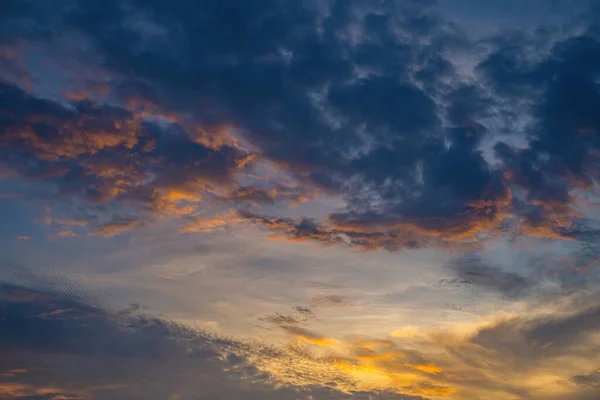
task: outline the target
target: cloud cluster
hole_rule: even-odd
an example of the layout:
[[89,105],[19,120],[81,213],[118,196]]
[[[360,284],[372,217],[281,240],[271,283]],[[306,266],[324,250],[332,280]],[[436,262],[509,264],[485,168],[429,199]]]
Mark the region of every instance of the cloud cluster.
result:
[[306,383],[317,380],[326,385],[336,384],[364,390],[384,389],[433,398],[514,399],[564,399],[571,398],[592,399],[597,396],[597,373],[591,371],[598,365],[588,355],[600,352],[598,338],[598,306],[576,311],[557,310],[553,313],[527,316],[500,316],[489,322],[454,331],[407,330],[405,335],[394,335],[384,340],[365,337],[332,338],[295,325],[282,326],[294,339],[290,348],[301,357],[314,361],[301,376],[287,375],[276,366],[264,361],[258,363],[292,381],[300,380]]
[[[276,197],[303,203],[322,193],[342,198],[346,205],[322,222],[286,222],[289,228],[282,228],[283,217],[268,217],[259,207],[255,221],[293,240],[344,243],[363,249],[398,249],[431,245],[442,246],[478,242],[505,230],[542,238],[569,238],[567,231],[578,216],[576,191],[589,190],[596,178],[598,120],[595,116],[598,41],[592,29],[565,39],[557,39],[553,31],[515,38],[507,35],[488,41],[489,54],[476,65],[472,77],[466,76],[454,55],[481,47],[435,10],[435,2],[298,2],[292,5],[276,0],[249,3],[134,1],[127,7],[119,2],[71,1],[52,9],[23,0],[7,4],[6,19],[13,22],[3,29],[2,47],[27,53],[34,45],[52,48],[76,36],[86,45],[75,61],[103,71],[98,77],[72,78],[84,93],[57,101],[39,97],[46,77],[35,71],[37,85],[30,94],[7,81],[2,84],[2,161],[16,175],[53,184],[60,192],[97,203],[115,202],[133,209],[116,216],[117,221],[95,222],[100,234],[110,237],[161,215],[172,217],[194,214],[206,204],[224,198],[238,206],[272,204]],[[530,120],[532,134],[527,148],[514,147],[493,118],[499,114],[514,132],[516,126]],[[270,170],[283,170],[293,185],[267,179],[266,185],[242,182],[257,171],[251,164],[260,158]],[[549,51],[526,57],[535,40],[542,40]],[[509,114],[506,104],[521,104],[520,115]],[[483,150],[493,141],[495,164]],[[92,93],[101,84],[103,97]]]
[[[362,398],[360,393],[350,393],[313,385],[299,386],[280,381],[277,377],[259,369],[248,360],[252,358],[276,362],[285,357],[285,352],[263,345],[209,334],[141,313],[138,305],[133,305],[123,312],[108,311],[97,305],[90,305],[85,298],[53,291],[3,284],[0,288],[0,351],[3,355],[0,361],[0,398],[11,399],[112,399],[116,398],[139,399],[212,399],[220,398],[295,399],[299,396],[332,399]],[[390,399],[413,399],[388,392],[380,395]],[[363,396],[379,395],[375,392]]]
[[[176,222],[172,232],[191,234],[250,224],[263,228],[273,240],[347,247],[361,251],[396,251],[430,247],[464,253],[447,263],[444,286],[473,288],[516,302],[538,301],[554,313],[504,317],[462,333],[426,332],[409,327],[386,339],[331,337],[311,329],[319,309],[345,307],[347,299],[334,295],[318,296],[292,313],[265,315],[260,321],[290,336],[290,347],[280,348],[211,335],[141,314],[136,306],[115,313],[64,293],[0,285],[0,354],[0,397],[8,398],[254,398],[348,398],[597,399],[599,342],[600,314],[597,303],[598,220],[594,202],[600,173],[600,37],[595,10],[557,26],[527,28],[476,39],[442,13],[436,0],[296,0],[128,0],[59,0],[51,4],[33,0],[4,0],[0,14],[0,177],[2,193],[48,204],[39,222],[56,231],[52,238],[66,238],[84,233],[109,238],[161,221]],[[476,253],[493,240],[523,237],[561,242],[562,258],[531,254],[507,268]]]
[[[0,398],[25,400],[33,396],[106,399],[112,398],[145,399],[231,398],[296,399],[300,396],[327,399],[385,398],[403,400],[456,398],[491,399],[594,399],[597,395],[595,354],[600,353],[600,312],[592,298],[565,303],[528,315],[501,314],[485,322],[455,326],[447,330],[406,327],[383,337],[331,335],[313,328],[323,307],[337,307],[345,301],[342,297],[331,295],[313,297],[311,308],[296,307],[293,313],[268,315],[261,320],[290,337],[288,346],[266,344],[207,333],[149,315],[137,303],[116,311],[107,310],[99,301],[90,301],[83,292],[67,286],[58,291],[4,283],[0,288],[0,372]],[[510,284],[514,279],[503,278],[496,286],[487,279],[473,283],[513,295]],[[488,270],[474,262],[461,268],[480,274],[462,274],[476,280]]]

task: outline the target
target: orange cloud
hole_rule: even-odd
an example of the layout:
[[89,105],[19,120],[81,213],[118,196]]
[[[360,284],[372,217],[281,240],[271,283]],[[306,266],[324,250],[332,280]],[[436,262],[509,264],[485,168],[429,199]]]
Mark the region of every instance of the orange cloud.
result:
[[312,345],[316,345],[316,346],[329,348],[334,347],[340,343],[340,342],[335,339],[324,337],[311,337],[302,335],[298,335],[296,339],[302,342],[308,343]]
[[[236,148],[241,147],[241,142],[239,138],[234,135],[234,126],[226,124],[210,127],[206,127],[196,124],[190,129],[190,136],[193,141],[213,150],[217,150],[225,146]],[[245,161],[241,161],[239,165],[240,168],[245,166],[250,160]],[[256,158],[255,154],[251,155],[252,161]]]
[[88,222],[84,220],[70,219],[66,219],[56,218],[49,216],[44,216],[38,221],[48,226],[55,224],[64,226],[69,227],[86,227],[88,224]]
[[[95,205],[117,200],[125,208],[134,209],[137,220],[148,221],[164,218],[179,218],[197,215],[206,201],[233,201],[230,196],[238,186],[236,174],[239,169],[248,168],[258,155],[243,150],[231,124],[200,126],[187,117],[162,112],[156,105],[145,99],[130,98],[125,102],[127,106],[111,106],[96,103],[98,91],[105,94],[107,88],[101,85],[96,88],[70,92],[71,102],[68,107],[61,103],[28,95],[17,87],[11,87],[8,94],[22,103],[23,115],[15,115],[10,111],[0,112],[6,121],[0,145],[9,151],[13,148],[25,151],[30,157],[46,163],[48,167],[41,171],[31,172],[16,165],[8,170],[16,177],[47,180],[58,186],[61,196],[79,197]],[[138,224],[119,222],[96,226],[96,234],[109,237],[133,228]],[[56,224],[66,226],[56,237],[73,236],[73,227],[86,226],[86,222],[68,221],[46,216],[41,221],[48,225]],[[175,139],[161,143],[162,131],[170,129],[178,133]],[[95,226],[96,219],[88,221]],[[157,130],[150,129],[155,123]],[[161,126],[166,121],[169,127]]]
[[69,227],[63,227],[59,232],[52,235],[50,235],[50,237],[55,238],[61,238],[74,237],[78,235]]
[[414,350],[405,350],[398,347],[397,343],[388,339],[374,339],[363,337],[345,340],[315,334],[302,329],[288,326],[281,327],[292,334],[295,340],[288,348],[299,357],[304,357],[310,354],[303,345],[313,346],[326,353],[316,361],[315,374],[325,374],[322,380],[333,379],[324,372],[329,366],[342,375],[337,382],[339,389],[341,381],[347,385],[348,391],[392,391],[400,394],[423,395],[445,397],[456,391],[448,384],[438,384],[435,377],[444,375],[442,367],[432,363],[424,363],[421,355],[417,356]]
[[[276,379],[285,383],[303,386],[329,386],[348,393],[385,391],[405,395],[421,396],[434,399],[484,398],[494,400],[504,400],[518,393],[524,398],[541,399],[560,392],[564,398],[578,398],[576,383],[569,383],[570,377],[577,371],[591,371],[595,366],[584,349],[595,348],[597,336],[593,328],[599,314],[597,306],[584,311],[559,315],[516,316],[501,314],[487,318],[488,322],[461,324],[447,330],[420,331],[419,337],[403,337],[401,342],[391,339],[373,339],[365,337],[342,339],[312,333],[299,328],[284,327],[294,338],[286,354],[270,359],[256,357],[253,353],[245,356],[260,369],[269,373]],[[530,343],[537,336],[549,340],[554,337],[571,347],[565,349],[550,342]],[[592,335],[572,338],[580,328]],[[548,325],[561,329],[551,332],[537,329]],[[580,318],[584,315],[588,317],[585,321]],[[580,324],[578,329],[572,323]]]
[[119,235],[132,229],[143,225],[142,221],[135,219],[130,219],[126,220],[107,223],[100,226],[95,229],[94,235],[101,236],[106,238],[110,238]]
[[443,371],[441,368],[437,366],[429,364],[427,365],[421,365],[405,364],[405,366],[421,371],[431,374],[437,374]]
[[[140,126],[140,121],[127,119],[115,116],[111,126],[102,126],[87,116],[81,116],[74,120],[68,120],[62,121],[51,115],[45,116],[32,116],[29,121],[21,121],[19,128],[8,128],[6,134],[0,142],[0,145],[7,145],[12,142],[21,141],[25,143],[28,148],[36,152],[40,159],[51,161],[57,161],[61,159],[73,159],[84,154],[95,154],[102,150],[122,146],[130,149],[138,142],[137,131]],[[49,126],[49,129],[57,129],[56,135],[50,138],[46,138],[37,134],[34,126]]]
[[50,395],[54,394],[57,395],[62,392],[67,392],[61,388],[53,387],[41,387],[33,385],[23,383],[11,382],[0,383],[0,396],[5,396],[8,398],[15,398],[31,396],[35,396]]
[[30,303],[50,301],[54,299],[54,297],[48,296],[30,291],[11,288],[9,287],[2,287],[2,290],[0,290],[0,300],[13,302],[18,303]]
[[208,232],[223,229],[230,225],[244,222],[246,220],[239,216],[236,210],[230,208],[230,210],[217,214],[213,217],[203,218],[195,218],[192,223],[186,225],[179,229],[181,233],[204,232]]

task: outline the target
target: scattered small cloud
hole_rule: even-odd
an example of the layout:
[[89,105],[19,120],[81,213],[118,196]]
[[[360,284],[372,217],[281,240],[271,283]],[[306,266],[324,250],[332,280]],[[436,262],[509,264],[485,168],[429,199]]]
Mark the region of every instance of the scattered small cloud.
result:
[[312,307],[317,308],[340,308],[344,307],[348,305],[345,297],[338,295],[316,295],[311,298]]

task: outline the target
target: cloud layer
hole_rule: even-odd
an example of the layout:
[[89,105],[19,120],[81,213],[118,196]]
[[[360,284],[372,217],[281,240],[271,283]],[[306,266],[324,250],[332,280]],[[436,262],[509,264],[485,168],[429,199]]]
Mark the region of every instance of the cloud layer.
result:
[[[206,299],[214,294],[213,314],[226,315],[230,287],[254,291],[255,301],[239,312],[284,341],[261,343],[209,333],[146,314],[137,302],[117,312],[70,292],[11,284],[0,285],[0,354],[0,397],[26,399],[101,398],[422,399],[592,399],[598,396],[599,311],[598,306],[598,181],[600,177],[600,36],[598,7],[592,3],[522,1],[535,12],[509,16],[513,1],[505,9],[460,0],[451,5],[433,0],[297,0],[128,0],[60,0],[49,4],[33,0],[5,0],[0,7],[0,193],[1,235],[15,237],[0,265],[35,255],[57,265],[56,252],[81,268],[130,271],[188,255],[168,252],[196,240],[197,272],[205,281]],[[345,334],[358,319],[374,318],[411,300],[413,315],[426,308],[433,313],[449,292],[469,292],[471,304],[453,306],[465,315],[441,329],[402,321],[387,338]],[[441,267],[405,274],[403,269],[413,254],[436,254]],[[331,285],[340,276],[355,285],[346,292],[308,290],[304,284],[315,275]],[[268,301],[261,291],[275,287],[275,269],[287,280]],[[151,242],[153,257],[132,256],[141,240]],[[184,291],[165,264],[159,277]],[[334,312],[344,312],[332,333],[324,320]],[[345,249],[369,262],[332,257]],[[307,257],[292,261],[290,246],[306,249]],[[383,271],[398,254],[399,273]],[[255,245],[262,239],[274,240],[279,248]],[[352,269],[331,272],[346,260],[352,261]],[[118,245],[131,253],[107,254]],[[296,302],[291,293],[302,293],[305,303]],[[115,289],[127,286],[114,278]]]
[[[51,183],[61,196],[73,196],[96,205],[111,203],[112,215],[103,215],[105,222],[93,222],[101,235],[112,236],[164,215],[172,218],[196,213],[221,199],[237,208],[280,201],[307,202],[318,194],[338,197],[345,205],[320,222],[289,221],[287,229],[271,222],[284,215],[266,215],[268,210],[253,210],[263,215],[251,220],[292,239],[351,244],[364,249],[381,248],[394,249],[476,243],[501,231],[545,238],[570,239],[569,229],[582,215],[579,192],[592,189],[597,173],[597,124],[595,110],[598,42],[591,24],[566,38],[553,31],[525,32],[473,42],[431,5],[420,2],[299,2],[294,6],[273,0],[256,3],[133,2],[127,7],[118,2],[69,2],[52,10],[23,0],[9,3],[4,17],[12,22],[3,32],[4,57],[15,67],[4,74],[2,122],[2,160],[9,175]],[[39,97],[48,90],[46,71],[22,64],[41,46],[46,51],[57,50],[53,57],[66,99]],[[485,47],[473,71],[466,76],[460,56]],[[82,50],[61,64],[61,46],[76,40]],[[68,76],[73,63],[102,71],[95,76]],[[524,125],[529,134],[526,147],[511,144]],[[39,22],[38,28],[30,28],[32,18]],[[25,68],[30,76],[16,74]],[[536,45],[541,49],[527,56]]]
[[400,331],[386,338],[352,337],[329,337],[300,326],[298,320],[281,315],[264,319],[279,326],[289,337],[289,346],[282,347],[218,336],[143,314],[138,304],[113,312],[87,303],[85,299],[74,295],[3,284],[1,294],[1,352],[9,357],[2,358],[0,394],[4,398],[91,398],[95,399],[112,398],[295,398],[299,396],[328,399],[365,398],[413,399],[434,398],[513,398],[544,399],[557,394],[565,398],[594,399],[598,387],[593,362],[587,355],[600,351],[598,332],[600,314],[598,307],[527,316],[506,316],[459,331]]

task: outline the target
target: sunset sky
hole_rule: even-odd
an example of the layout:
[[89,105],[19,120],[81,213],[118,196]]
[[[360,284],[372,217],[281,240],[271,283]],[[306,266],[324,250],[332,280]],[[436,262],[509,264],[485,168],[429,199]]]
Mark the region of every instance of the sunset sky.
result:
[[37,400],[378,400],[599,400],[600,396],[600,2],[589,0],[0,0],[0,399]]

